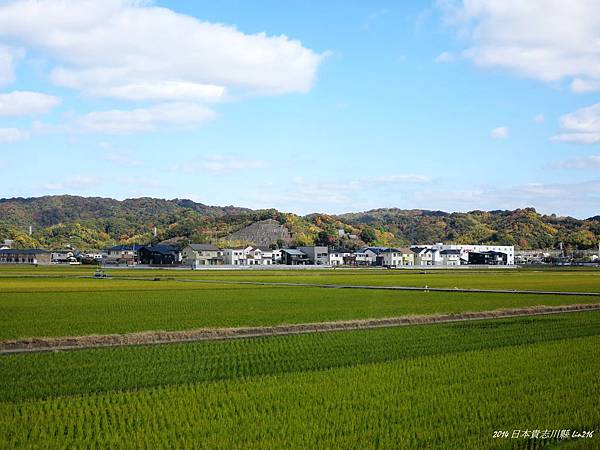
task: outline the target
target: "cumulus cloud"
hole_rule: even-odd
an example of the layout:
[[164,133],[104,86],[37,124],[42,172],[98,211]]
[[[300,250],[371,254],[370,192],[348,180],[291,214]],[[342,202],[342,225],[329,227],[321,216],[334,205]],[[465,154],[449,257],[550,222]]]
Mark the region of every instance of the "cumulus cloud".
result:
[[76,129],[82,132],[122,134],[129,133],[154,131],[159,128],[187,129],[195,127],[215,117],[214,111],[194,103],[181,103],[177,102],[160,104],[149,107],[129,110],[111,110],[90,112],[77,119],[75,125]]
[[552,139],[556,141],[583,144],[591,144],[600,143],[600,102],[588,107],[582,108],[572,113],[562,116],[560,120],[563,133],[556,135]]
[[55,106],[60,103],[60,99],[57,97],[41,93],[26,91],[15,91],[5,94],[0,94],[0,117],[9,117],[32,116],[46,113]]
[[583,80],[578,78],[573,80],[571,84],[571,88],[574,92],[579,93],[585,93],[589,92],[600,91],[600,80]]
[[506,139],[509,135],[509,131],[507,127],[495,127],[491,132],[491,137],[494,139]]
[[537,114],[534,118],[534,122],[539,124],[544,123],[545,119],[544,115],[541,113],[539,114]]
[[598,171],[600,168],[600,155],[591,155],[589,156],[579,157],[565,160],[561,161],[557,161],[552,164],[553,167],[559,169],[591,170]]
[[16,128],[0,128],[0,144],[13,143],[27,138],[30,135],[26,131]]
[[470,40],[472,45],[464,50],[463,55],[472,60],[479,66],[503,68],[536,79],[548,82],[571,79],[571,87],[576,93],[600,89],[600,3],[596,0],[527,0],[437,0],[445,13],[445,21],[459,28],[460,34]]
[[284,35],[269,36],[264,33],[246,34],[231,26],[207,22],[138,0],[23,0],[4,3],[0,8],[0,35],[28,48],[43,52],[55,64],[50,77],[58,85],[80,90],[88,94],[130,100],[168,100],[195,99],[215,101],[227,94],[280,94],[294,92],[307,92],[313,85],[317,70],[327,53],[319,54]]

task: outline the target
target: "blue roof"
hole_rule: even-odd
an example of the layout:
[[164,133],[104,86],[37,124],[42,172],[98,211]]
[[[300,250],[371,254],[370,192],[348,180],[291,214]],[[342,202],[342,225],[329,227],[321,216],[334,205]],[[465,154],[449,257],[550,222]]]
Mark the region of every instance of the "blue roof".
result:
[[169,245],[157,245],[153,246],[146,246],[140,247],[140,251],[142,249],[155,253],[166,254],[168,254],[176,252],[178,251],[173,247]]

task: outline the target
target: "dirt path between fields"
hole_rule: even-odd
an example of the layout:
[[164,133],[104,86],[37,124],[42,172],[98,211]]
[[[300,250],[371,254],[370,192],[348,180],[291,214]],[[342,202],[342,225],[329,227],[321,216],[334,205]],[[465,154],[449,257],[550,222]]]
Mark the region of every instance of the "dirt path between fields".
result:
[[282,325],[258,327],[222,328],[209,328],[180,331],[149,331],[121,334],[62,337],[34,338],[0,341],[0,354],[10,354],[36,352],[58,351],[104,347],[146,345],[232,339],[265,337],[324,332],[353,330],[466,321],[577,312],[600,310],[600,304],[576,304],[560,306],[539,306],[520,308],[503,309],[491,311],[472,312],[430,315],[422,315],[315,323]]

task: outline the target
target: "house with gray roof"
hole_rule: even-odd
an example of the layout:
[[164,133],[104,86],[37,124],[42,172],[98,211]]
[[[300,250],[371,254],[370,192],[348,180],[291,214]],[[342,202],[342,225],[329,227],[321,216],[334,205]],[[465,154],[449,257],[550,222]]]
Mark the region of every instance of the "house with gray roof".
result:
[[285,249],[281,249],[282,256],[281,263],[287,265],[305,265],[310,264],[310,260],[308,255],[297,249],[283,248]]
[[51,252],[41,249],[4,249],[0,251],[0,264],[50,264],[51,260]]
[[134,244],[130,245],[126,244],[122,244],[111,247],[102,250],[102,264],[119,264],[134,265],[138,263],[138,252],[141,247],[142,246]]
[[182,249],[182,263],[185,265],[190,266],[195,268],[203,266],[208,266],[223,265],[224,263],[223,251],[217,247],[211,244],[190,244]]

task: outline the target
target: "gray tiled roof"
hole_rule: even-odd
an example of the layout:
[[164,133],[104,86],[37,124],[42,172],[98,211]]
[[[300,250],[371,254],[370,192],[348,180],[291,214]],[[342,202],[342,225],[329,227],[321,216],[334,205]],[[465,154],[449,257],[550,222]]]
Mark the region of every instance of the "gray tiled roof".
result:
[[195,251],[217,251],[220,249],[219,248],[211,244],[189,244],[190,247]]
[[3,249],[5,250],[0,250],[0,254],[43,254],[50,253],[49,251],[42,249]]

